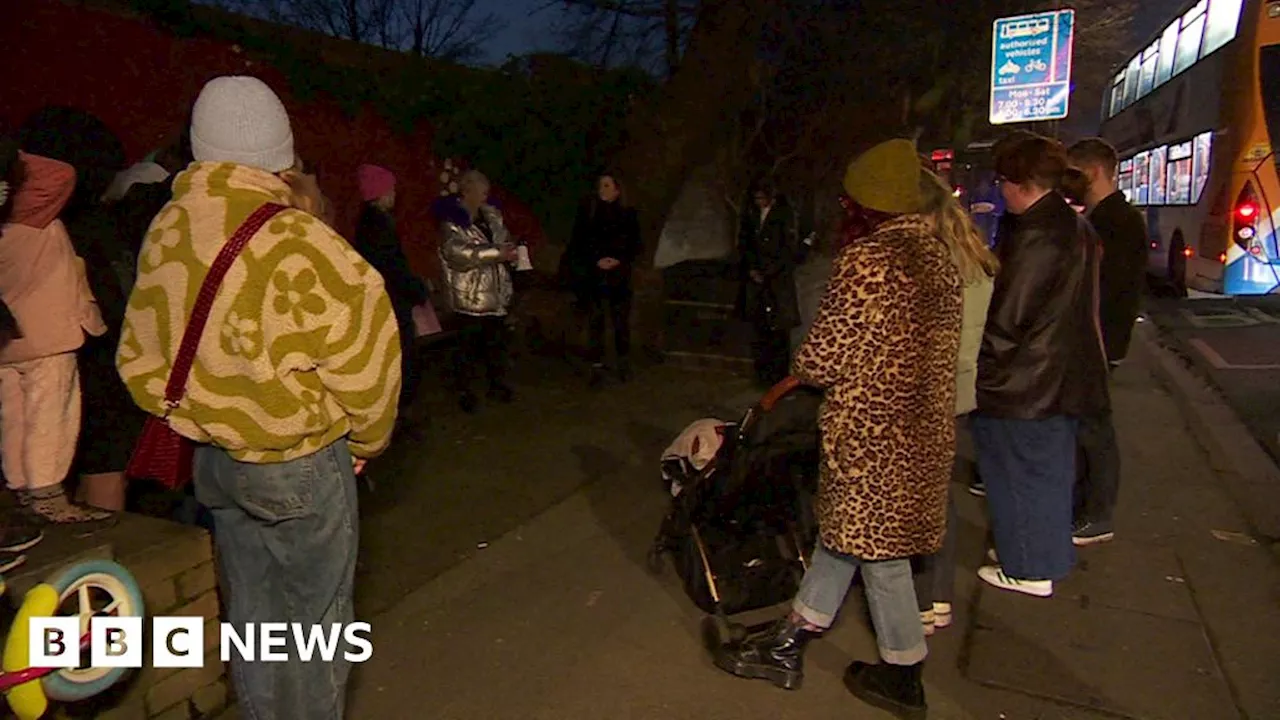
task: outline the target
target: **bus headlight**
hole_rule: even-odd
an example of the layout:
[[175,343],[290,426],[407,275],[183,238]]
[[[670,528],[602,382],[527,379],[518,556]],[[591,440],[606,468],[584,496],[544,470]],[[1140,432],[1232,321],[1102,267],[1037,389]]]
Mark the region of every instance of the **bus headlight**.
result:
[[1250,226],[1245,226],[1237,229],[1237,236],[1240,240],[1245,241],[1251,240],[1255,236],[1256,232],[1254,228]]

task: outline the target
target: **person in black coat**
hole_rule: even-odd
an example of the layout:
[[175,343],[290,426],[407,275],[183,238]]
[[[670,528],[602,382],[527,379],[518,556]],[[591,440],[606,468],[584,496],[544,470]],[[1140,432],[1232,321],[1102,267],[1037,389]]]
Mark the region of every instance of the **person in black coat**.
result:
[[[1070,150],[1070,158],[1078,173],[1074,193],[1086,208],[1088,218],[1100,237],[1103,248],[1099,276],[1099,313],[1102,337],[1109,365],[1113,368],[1126,357],[1139,311],[1147,258],[1147,227],[1142,213],[1130,204],[1118,187],[1118,155],[1110,144],[1098,137],[1079,141]],[[1073,542],[1082,546],[1108,541],[1114,537],[1113,518],[1120,482],[1120,455],[1111,413],[1107,411],[1082,416],[1078,433],[1079,455],[1075,504]]]
[[771,386],[788,376],[790,360],[790,331],[800,323],[795,274],[801,252],[795,213],[769,183],[760,183],[753,192],[753,203],[744,214],[740,224],[739,237],[742,283],[740,305],[747,321],[753,325],[755,336],[754,355],[757,380],[763,385]]
[[354,247],[381,275],[397,319],[402,346],[402,383],[399,403],[401,428],[419,438],[426,419],[420,415],[420,404],[416,402],[421,376],[416,350],[416,331],[412,313],[414,307],[429,302],[427,286],[412,270],[402,248],[392,213],[395,202],[395,177],[389,170],[373,165],[361,165],[357,172],[358,184],[364,203],[357,222]]
[[585,201],[580,207],[566,255],[574,291],[579,307],[588,315],[589,329],[588,355],[592,365],[591,383],[597,386],[603,379],[606,316],[612,321],[619,376],[624,381],[629,377],[630,325],[633,265],[642,248],[637,212],[626,203],[621,183],[615,174],[603,174],[598,178],[596,195]]

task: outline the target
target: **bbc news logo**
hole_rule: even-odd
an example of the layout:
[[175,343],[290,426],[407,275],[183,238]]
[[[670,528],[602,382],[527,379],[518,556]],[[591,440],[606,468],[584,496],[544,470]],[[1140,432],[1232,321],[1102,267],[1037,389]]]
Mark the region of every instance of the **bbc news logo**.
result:
[[[228,623],[219,624],[220,660],[225,663],[231,661],[233,648],[240,662],[286,662],[293,656],[303,662],[333,662],[340,657],[347,662],[364,663],[372,657],[371,625],[358,622],[349,624],[305,625],[298,623],[250,623],[241,627]],[[152,666],[159,668],[203,668],[205,655],[205,618],[188,616],[159,616],[152,619],[151,636]],[[89,627],[90,667],[143,667],[143,619],[139,617],[91,617]],[[31,667],[76,668],[82,666],[80,618],[72,616],[30,618],[29,649]]]

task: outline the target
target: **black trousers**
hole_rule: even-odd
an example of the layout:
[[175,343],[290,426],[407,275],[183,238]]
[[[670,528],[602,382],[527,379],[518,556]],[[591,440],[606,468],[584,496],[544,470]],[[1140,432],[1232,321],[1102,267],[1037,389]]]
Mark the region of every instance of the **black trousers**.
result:
[[471,392],[478,371],[483,370],[490,389],[505,385],[507,358],[507,339],[506,318],[502,316],[481,316],[459,315],[459,327],[458,346],[454,356],[454,380],[458,392]]
[[773,329],[762,323],[757,323],[754,329],[753,354],[756,378],[762,384],[771,386],[786,378],[790,371],[790,330]]
[[[1111,411],[1080,418],[1077,437],[1077,481],[1074,494],[1073,518],[1076,524],[1111,522],[1118,499],[1121,465],[1120,453]],[[1109,365],[1109,380],[1118,363],[1112,361]]]
[[597,294],[584,299],[582,304],[587,316],[588,328],[588,360],[595,364],[603,363],[605,355],[606,322],[611,323],[614,331],[614,346],[618,361],[622,363],[629,357],[631,344],[630,322],[632,302],[630,293]]
[[402,413],[414,405],[420,384],[421,376],[420,359],[417,352],[416,330],[411,311],[405,312],[397,312],[397,321],[401,344],[402,360],[402,384],[398,406]]
[[1077,479],[1074,496],[1074,519],[1077,524],[1088,523],[1110,522],[1117,504],[1120,481],[1120,454],[1111,412],[1080,418],[1077,437]]

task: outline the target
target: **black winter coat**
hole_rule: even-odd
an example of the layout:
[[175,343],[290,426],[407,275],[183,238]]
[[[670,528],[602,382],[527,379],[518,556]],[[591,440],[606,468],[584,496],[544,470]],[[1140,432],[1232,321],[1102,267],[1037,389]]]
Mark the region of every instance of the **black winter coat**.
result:
[[410,318],[413,307],[427,302],[429,297],[425,283],[413,272],[404,253],[391,215],[372,204],[366,204],[362,209],[357,223],[354,246],[358,253],[376,269],[383,278],[386,291],[402,325]]
[[1101,201],[1089,214],[1089,219],[1101,240],[1103,248],[1100,271],[1100,321],[1108,360],[1115,362],[1122,360],[1127,354],[1139,309],[1147,259],[1147,230],[1145,220],[1141,212],[1128,203],[1122,192],[1116,192]]
[[[565,252],[565,260],[571,288],[581,301],[614,294],[628,295],[631,291],[634,264],[642,249],[638,217],[635,209],[624,205],[617,201],[607,202],[591,197],[580,205],[570,242]],[[611,270],[602,270],[596,265],[603,258],[614,258],[622,264]]]
[[[758,325],[769,323],[776,330],[788,330],[799,325],[800,321],[795,275],[801,252],[796,219],[791,208],[780,199],[773,204],[762,225],[760,208],[753,204],[742,217],[739,233],[740,269],[743,286],[740,302],[745,319]],[[752,270],[764,275],[764,282],[760,285],[749,278]],[[773,311],[766,316],[766,305]]]
[[1092,226],[1056,193],[1050,193],[1004,228],[1008,235],[999,239],[996,250],[1002,265],[996,280],[978,363],[977,390],[978,411],[989,416],[1019,419],[1040,419],[1063,415],[1078,417],[1102,412],[1109,407],[1106,362],[1098,319],[1098,282],[1101,244]]

